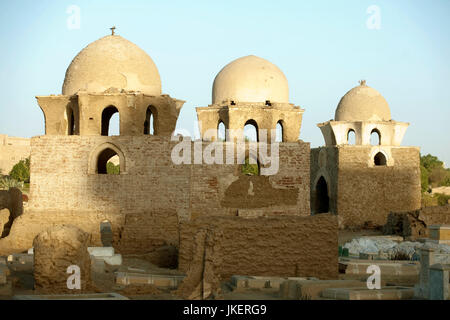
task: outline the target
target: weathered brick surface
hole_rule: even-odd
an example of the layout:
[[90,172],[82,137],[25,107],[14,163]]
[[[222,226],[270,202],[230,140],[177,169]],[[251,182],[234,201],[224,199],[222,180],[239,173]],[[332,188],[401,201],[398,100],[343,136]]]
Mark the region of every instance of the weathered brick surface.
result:
[[[420,209],[421,203],[420,174],[419,157],[419,149],[414,147],[387,147],[390,151],[394,164],[389,166],[369,166],[373,146],[326,147],[328,160],[325,171],[330,177],[330,211],[337,213],[345,226],[361,226],[368,222],[380,226],[384,225],[390,211],[407,211]],[[311,153],[311,173],[312,180],[321,173],[318,163],[318,149],[313,149]],[[311,195],[312,202],[315,195]]]
[[180,239],[179,269],[184,272],[188,270],[195,254],[194,249],[195,235],[203,229],[222,236],[215,239],[220,242],[217,247],[221,249],[213,253],[219,256],[221,262],[216,271],[223,279],[235,274],[244,275],[273,276],[312,276],[324,279],[336,279],[338,274],[338,263],[337,218],[333,215],[325,214],[316,216],[300,217],[286,216],[245,219],[237,217],[203,217],[181,224]]
[[[278,174],[271,176],[246,177],[241,174],[240,164],[187,164],[175,165],[171,157],[172,149],[179,142],[171,141],[170,137],[152,136],[55,136],[47,135],[32,138],[30,199],[24,219],[17,221],[16,231],[9,239],[0,239],[0,248],[28,249],[34,236],[47,226],[59,223],[71,223],[92,234],[93,241],[100,241],[100,223],[104,220],[110,220],[113,228],[113,242],[125,252],[136,253],[150,252],[159,246],[178,245],[178,223],[196,217],[217,215],[236,216],[239,209],[261,210],[266,215],[309,215],[309,144],[304,142],[284,143],[279,146],[280,161]],[[125,160],[120,175],[95,174],[96,149],[104,143],[111,143],[122,152]],[[198,144],[201,150],[210,145],[205,142],[189,142],[191,146],[191,163],[194,163],[194,144]],[[253,185],[253,191],[249,191],[250,181]]]
[[384,226],[383,230],[385,234],[394,234],[413,239],[425,238],[429,237],[429,232],[428,227],[432,225],[450,224],[450,205],[440,206],[425,207],[418,210],[402,212],[391,212],[388,217],[386,224]]

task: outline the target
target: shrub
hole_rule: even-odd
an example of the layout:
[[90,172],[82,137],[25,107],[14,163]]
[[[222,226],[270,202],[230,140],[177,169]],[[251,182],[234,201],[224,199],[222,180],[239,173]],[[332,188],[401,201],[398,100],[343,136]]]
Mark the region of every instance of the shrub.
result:
[[13,166],[12,170],[10,171],[9,176],[14,179],[21,182],[28,183],[30,182],[30,158],[26,158],[25,160],[21,160]]
[[437,199],[437,203],[439,206],[443,206],[447,205],[449,200],[450,200],[450,195],[441,194],[437,194],[435,195]]
[[259,175],[259,169],[258,164],[250,164],[248,158],[246,158],[244,163],[241,168],[242,174],[249,175]]
[[111,162],[108,162],[107,165],[107,174],[118,174],[116,175],[120,174],[120,165],[115,165]]
[[24,185],[23,182],[18,181],[10,177],[6,176],[2,176],[1,178],[0,176],[0,189],[4,189],[8,190],[13,187],[18,188],[22,190]]

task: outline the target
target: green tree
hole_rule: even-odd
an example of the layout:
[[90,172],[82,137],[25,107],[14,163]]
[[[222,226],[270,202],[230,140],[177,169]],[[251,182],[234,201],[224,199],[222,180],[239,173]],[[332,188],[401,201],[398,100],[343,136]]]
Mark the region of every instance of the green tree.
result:
[[426,156],[421,156],[420,160],[421,168],[421,175],[422,189],[423,191],[426,184],[424,181],[424,176],[428,176],[428,184],[427,188],[429,187],[450,186],[450,170],[444,168],[443,162],[438,159],[437,157],[430,154],[424,155]]
[[111,162],[107,162],[107,174],[118,174],[116,175],[120,174],[120,165],[115,165]]
[[30,158],[25,158],[27,159],[21,160],[15,164],[9,174],[10,177],[16,180],[21,182],[28,183],[30,182]]
[[244,163],[241,168],[242,173],[248,175],[259,175],[259,169],[258,164],[250,164],[249,162],[249,158],[246,158]]
[[420,169],[421,171],[421,188],[422,192],[426,192],[428,190],[429,184],[429,180],[428,171],[425,167],[421,165]]
[[424,156],[421,156],[420,161],[421,165],[425,167],[429,172],[433,169],[436,168],[443,167],[443,162],[438,159],[437,157],[430,154],[428,154]]

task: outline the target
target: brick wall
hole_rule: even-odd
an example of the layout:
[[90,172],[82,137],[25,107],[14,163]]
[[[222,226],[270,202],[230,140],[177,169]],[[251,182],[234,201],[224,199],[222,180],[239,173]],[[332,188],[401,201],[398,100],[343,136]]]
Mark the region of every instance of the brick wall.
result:
[[[170,157],[175,143],[167,137],[153,136],[48,136],[33,137],[31,144],[31,182],[30,199],[26,213],[34,214],[33,220],[40,218],[39,225],[44,226],[55,219],[48,212],[58,216],[58,222],[70,216],[73,225],[85,220],[101,223],[100,219],[89,219],[112,213],[121,217],[113,227],[117,230],[114,241],[126,252],[145,252],[158,245],[169,244],[178,245],[178,223],[196,217],[218,215],[236,215],[239,209],[261,210],[266,214],[309,215],[309,144],[302,142],[280,144],[280,167],[276,176],[243,177],[238,164],[210,165],[205,164],[191,165],[175,165]],[[123,153],[125,160],[125,170],[121,169],[121,175],[90,174],[96,148],[105,143],[111,143]],[[28,244],[31,235],[15,234],[18,243]],[[253,179],[253,192],[249,193],[250,179]],[[243,196],[239,199],[233,199],[233,192]],[[76,218],[67,212],[79,212]],[[97,233],[98,225],[89,228]],[[203,143],[203,149],[209,144]],[[192,146],[192,160],[194,154]]]
[[[205,246],[214,246],[214,256],[209,259],[221,261],[216,271],[223,279],[235,275],[284,276],[312,276],[324,279],[336,279],[338,274],[338,243],[337,216],[328,214],[314,216],[302,217],[287,216],[269,217],[263,217],[248,219],[237,217],[218,217],[210,218],[204,217],[181,223],[180,236],[179,267],[181,271],[187,272],[194,255],[194,245],[195,237],[202,229],[214,233],[214,244],[209,241],[205,242]],[[206,250],[197,246],[196,250]]]
[[406,211],[419,209],[421,205],[419,154],[419,148],[397,147],[391,148],[392,156],[395,162],[393,166],[384,166],[368,167],[367,162],[372,146],[353,148],[338,148],[339,158],[337,212],[344,220],[344,225],[355,225],[360,226],[369,221],[376,225],[383,226],[390,211]]

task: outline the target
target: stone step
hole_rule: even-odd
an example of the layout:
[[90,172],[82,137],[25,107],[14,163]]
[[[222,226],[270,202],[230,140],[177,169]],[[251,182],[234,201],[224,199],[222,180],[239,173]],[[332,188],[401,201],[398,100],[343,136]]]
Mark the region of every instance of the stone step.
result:
[[160,288],[165,288],[174,289],[178,288],[179,284],[185,279],[185,275],[161,275],[145,273],[138,273],[116,272],[116,283],[121,285],[140,284],[150,284]]
[[88,249],[87,249],[90,255],[92,256],[99,257],[97,256],[106,257],[110,257],[114,256],[115,252],[113,247],[88,247]]

